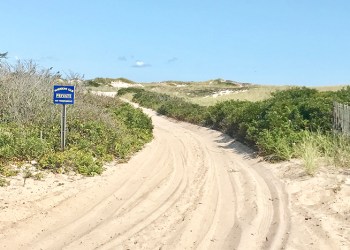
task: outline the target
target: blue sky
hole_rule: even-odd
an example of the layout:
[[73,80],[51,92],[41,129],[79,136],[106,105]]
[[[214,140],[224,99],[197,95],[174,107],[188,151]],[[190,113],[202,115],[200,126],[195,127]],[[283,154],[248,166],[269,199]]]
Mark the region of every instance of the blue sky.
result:
[[169,80],[197,81],[219,78],[262,84],[329,85],[350,84],[350,1],[332,0],[170,0],[41,0],[1,0],[0,5],[0,21],[1,25],[0,52],[8,51],[9,61],[32,59],[43,67],[53,67],[54,71],[67,72],[71,71],[84,74],[86,79],[97,77],[126,77],[136,81],[145,82]]

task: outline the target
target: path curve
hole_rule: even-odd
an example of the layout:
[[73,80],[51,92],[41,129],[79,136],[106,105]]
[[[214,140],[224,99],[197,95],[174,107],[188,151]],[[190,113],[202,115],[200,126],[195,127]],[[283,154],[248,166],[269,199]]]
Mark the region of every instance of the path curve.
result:
[[0,229],[0,248],[7,249],[226,249],[281,249],[285,247],[290,229],[290,216],[288,206],[288,196],[282,183],[256,159],[252,159],[248,149],[219,132],[182,122],[178,122],[156,115],[153,111],[145,110],[153,119],[155,139],[126,164],[117,165],[114,173],[94,179],[93,184],[84,188],[77,188],[75,193],[70,189],[63,189],[55,193],[56,200],[48,204],[48,199],[54,199],[51,194],[33,199],[30,204],[28,214],[11,223],[4,224]]

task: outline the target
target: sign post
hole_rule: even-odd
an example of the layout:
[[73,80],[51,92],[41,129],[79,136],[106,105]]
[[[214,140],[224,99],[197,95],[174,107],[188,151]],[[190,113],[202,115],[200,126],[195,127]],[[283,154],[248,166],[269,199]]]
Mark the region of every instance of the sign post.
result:
[[66,104],[63,104],[62,106],[61,123],[61,150],[64,151],[66,143]]
[[63,86],[55,85],[53,91],[53,100],[54,104],[62,104],[61,126],[61,150],[64,151],[66,143],[66,105],[69,104],[74,104],[75,91],[75,87],[73,86]]

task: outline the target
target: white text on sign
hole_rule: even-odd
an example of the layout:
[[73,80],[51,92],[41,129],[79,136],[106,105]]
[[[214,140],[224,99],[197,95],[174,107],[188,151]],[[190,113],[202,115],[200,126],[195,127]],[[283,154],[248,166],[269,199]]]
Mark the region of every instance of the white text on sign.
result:
[[56,98],[70,98],[73,96],[70,94],[58,94],[60,93],[56,94]]

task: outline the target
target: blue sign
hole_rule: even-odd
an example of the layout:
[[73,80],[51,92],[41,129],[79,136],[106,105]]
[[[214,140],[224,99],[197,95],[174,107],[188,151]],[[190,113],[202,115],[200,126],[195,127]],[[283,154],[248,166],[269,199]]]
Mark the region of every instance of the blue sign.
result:
[[74,104],[74,93],[75,95],[74,89],[75,91],[74,86],[63,86],[55,85],[54,87],[53,98],[54,104]]

